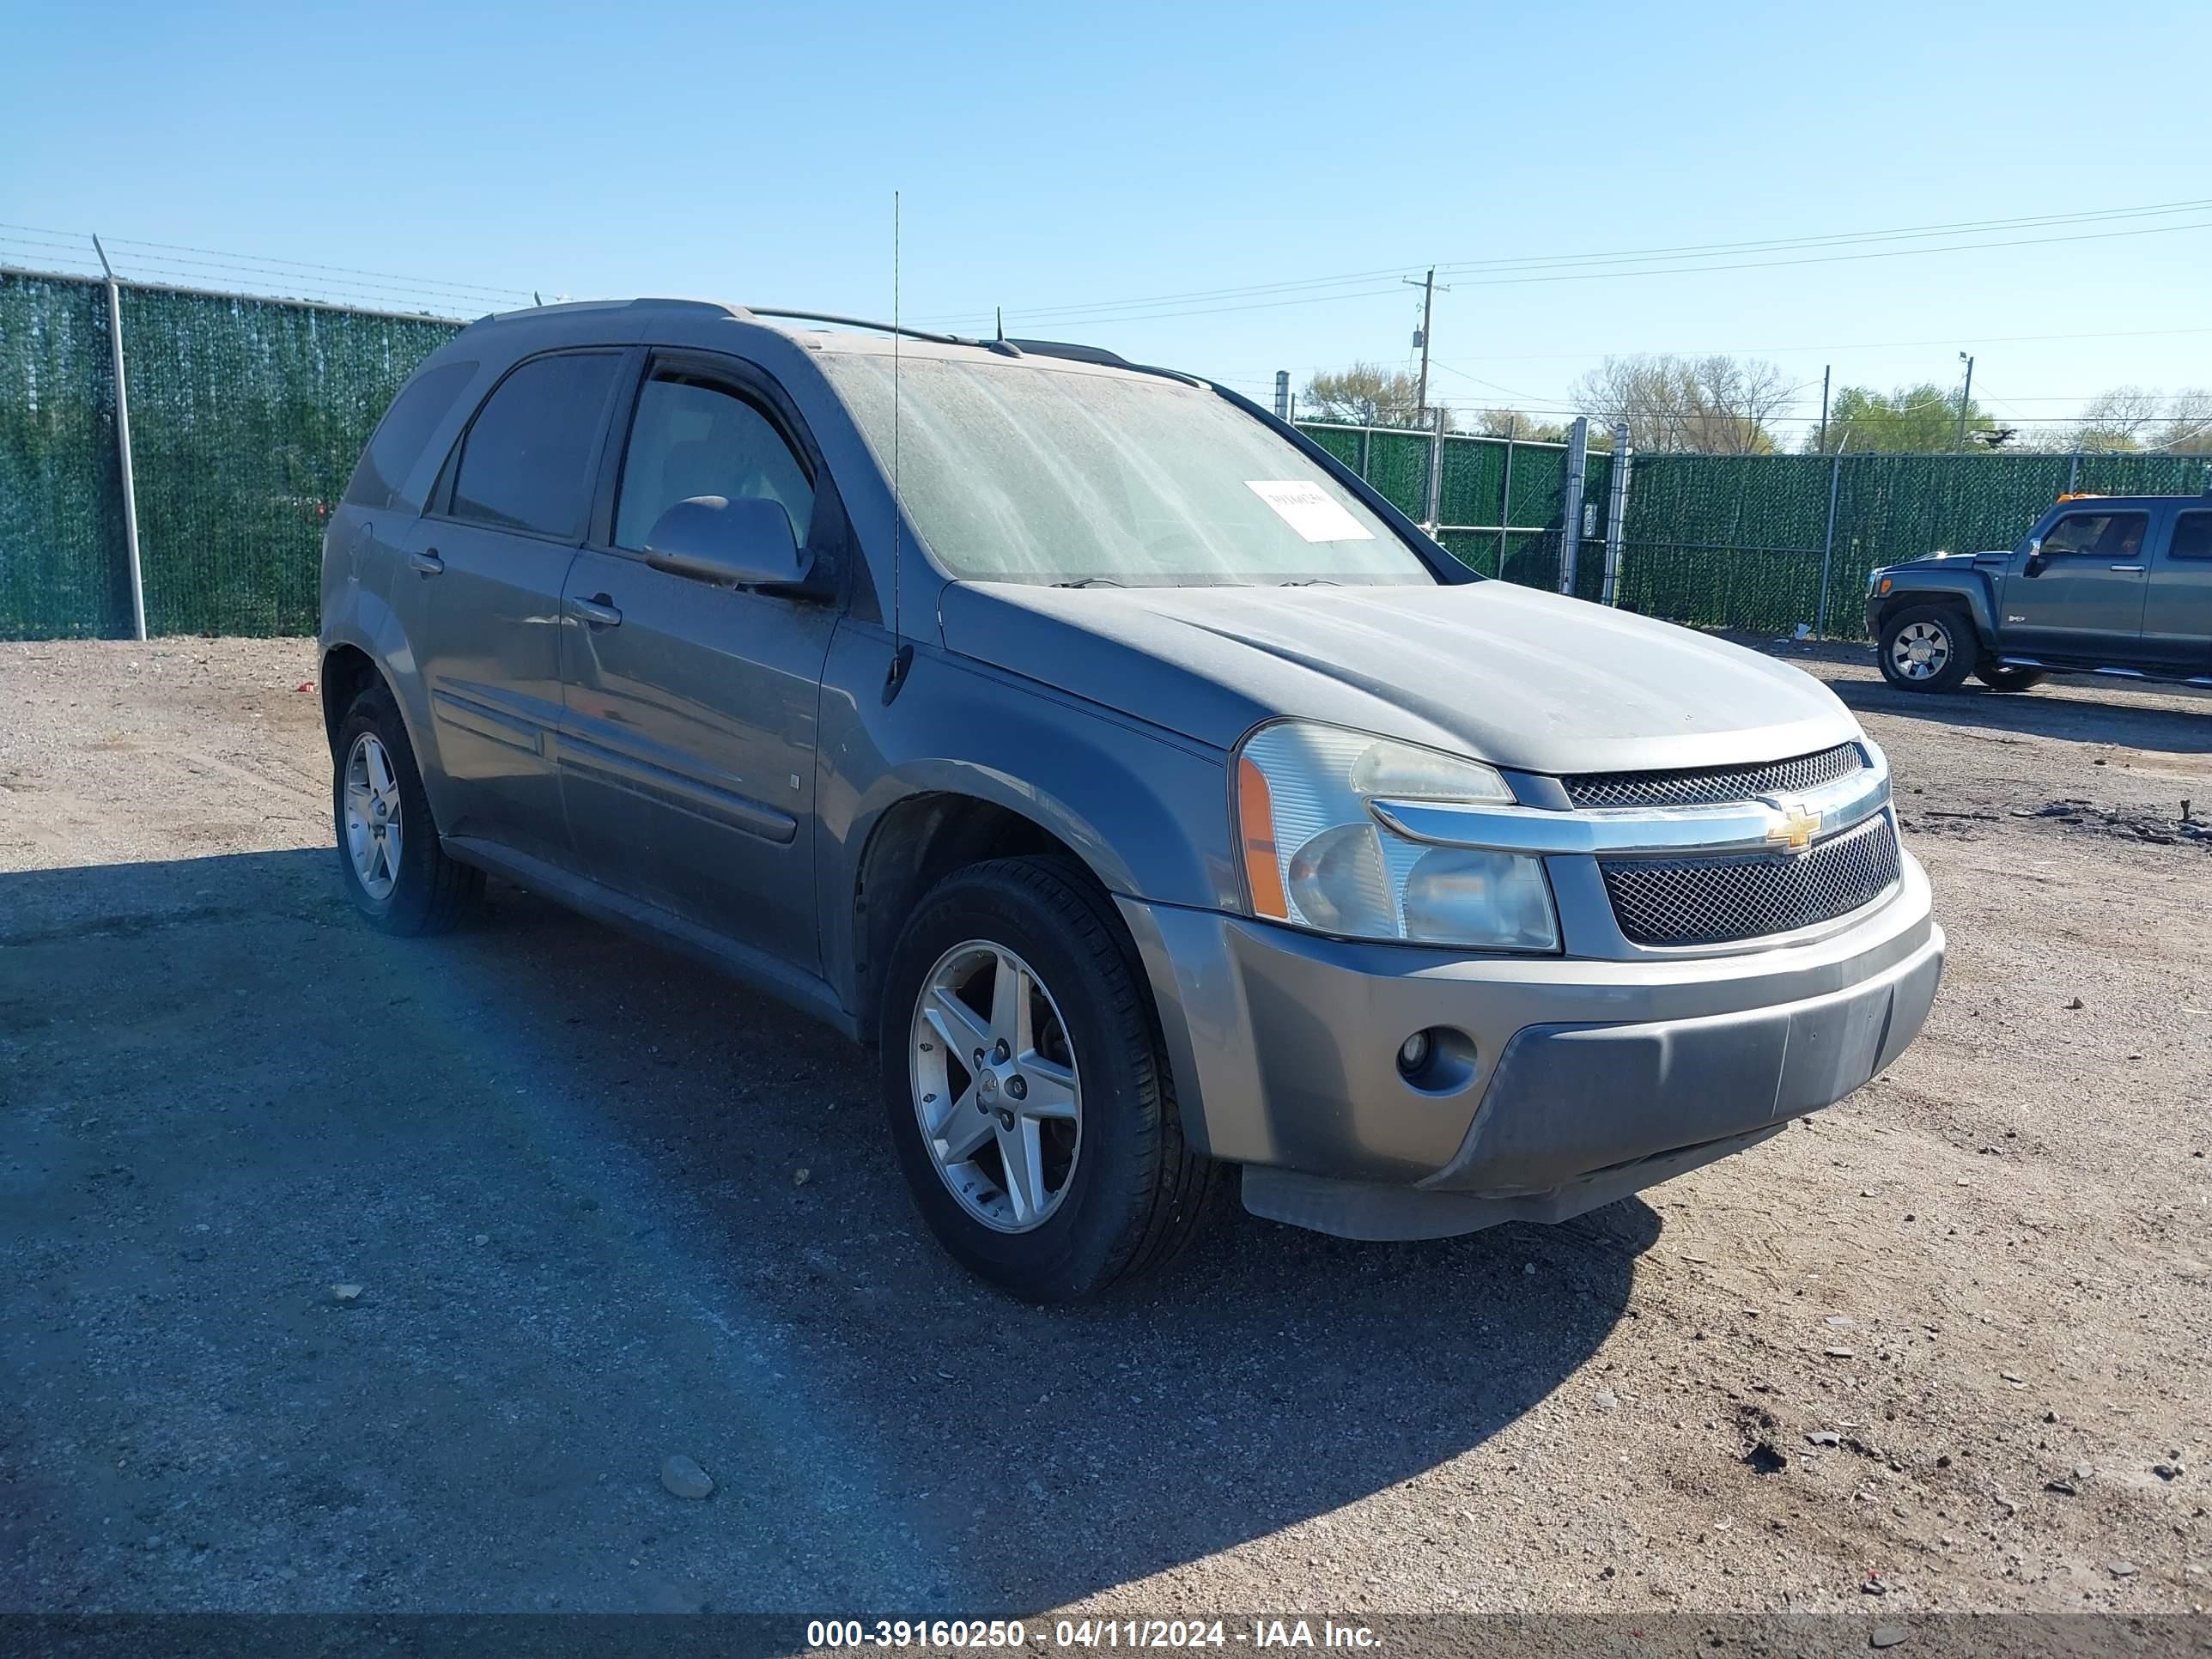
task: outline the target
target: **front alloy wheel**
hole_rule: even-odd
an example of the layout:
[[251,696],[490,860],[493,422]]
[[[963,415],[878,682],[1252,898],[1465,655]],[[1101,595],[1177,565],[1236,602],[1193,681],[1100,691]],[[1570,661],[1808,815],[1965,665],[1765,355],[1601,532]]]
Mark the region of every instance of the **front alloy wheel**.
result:
[[1954,648],[1948,632],[1936,623],[1923,621],[1915,623],[1900,630],[1892,643],[1891,656],[1900,678],[1914,681],[1929,681],[1939,676],[1950,660]]
[[1003,1232],[1027,1232],[1048,1220],[1068,1194],[1082,1147],[1082,1086],[1064,1020],[1049,991],[1028,963],[1010,950],[982,940],[968,940],[946,950],[926,978],[912,1022],[912,1079],[917,1121],[936,1171],[963,1209],[985,1225]]
[[1110,899],[1083,867],[1063,857],[1013,857],[970,866],[946,876],[911,909],[886,963],[878,1027],[884,1112],[903,1176],[920,1216],[953,1258],[992,1285],[1034,1303],[1072,1303],[1166,1261],[1192,1237],[1218,1190],[1218,1167],[1188,1146],[1145,973]]
[[1885,678],[1893,685],[1909,690],[1945,692],[1957,688],[1972,667],[1965,645],[1966,623],[1959,611],[1939,605],[1923,605],[1901,612],[1887,622],[1879,644],[1879,662]]

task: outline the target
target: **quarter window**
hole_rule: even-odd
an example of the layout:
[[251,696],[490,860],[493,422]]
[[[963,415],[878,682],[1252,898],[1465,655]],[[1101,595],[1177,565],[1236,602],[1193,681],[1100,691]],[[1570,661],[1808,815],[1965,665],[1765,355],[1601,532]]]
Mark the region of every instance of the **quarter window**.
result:
[[452,514],[505,528],[564,539],[580,533],[591,493],[592,449],[618,360],[612,353],[550,356],[527,362],[506,378],[478,413],[464,441],[453,489]]
[[625,461],[617,507],[615,542],[621,548],[642,550],[660,514],[684,500],[703,495],[775,500],[784,507],[798,542],[805,544],[815,495],[805,470],[774,423],[757,407],[722,386],[675,372],[655,374],[641,391]]
[[2212,560],[2212,511],[2185,512],[2177,516],[2168,556],[2177,559]]
[[2125,560],[2138,557],[2142,553],[2148,522],[2147,515],[2140,513],[2075,514],[2061,518],[2043,537],[2041,551],[2046,557],[2081,556]]
[[417,375],[404,386],[377,426],[353,474],[344,498],[347,504],[380,511],[393,506],[413,511],[420,502],[402,495],[403,485],[438,425],[446,416],[478,368],[474,361],[446,363]]

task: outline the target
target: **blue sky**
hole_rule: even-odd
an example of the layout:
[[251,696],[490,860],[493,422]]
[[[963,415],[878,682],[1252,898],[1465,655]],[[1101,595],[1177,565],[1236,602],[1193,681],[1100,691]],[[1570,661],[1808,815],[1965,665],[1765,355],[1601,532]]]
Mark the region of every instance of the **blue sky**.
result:
[[[1275,369],[1407,359],[1417,296],[1395,276],[1429,264],[1797,238],[2212,199],[2199,80],[2212,48],[2212,4],[1803,6],[33,6],[15,7],[0,127],[0,259],[72,267],[80,255],[42,245],[46,228],[131,239],[126,272],[250,281],[219,267],[232,253],[548,295],[665,292],[886,315],[891,305],[891,191],[903,194],[903,314],[976,326],[1003,303],[1010,330],[1088,339],[1264,390]],[[1846,382],[1953,381],[1964,349],[2000,416],[2052,420],[2110,385],[2212,386],[2212,227],[2205,210],[1982,234],[1986,241],[2129,229],[2153,234],[1890,258],[1565,281],[1562,270],[1461,273],[1437,302],[1435,392],[1460,404],[1553,408],[1605,352],[1733,350],[1769,356],[1804,382],[1812,414],[1824,361]],[[1102,313],[1106,303],[1376,272],[1340,291],[1291,288]],[[418,299],[390,278],[330,274],[366,298]],[[1740,263],[1912,245],[1864,244],[1735,257]],[[489,296],[453,295],[455,310],[490,309]]]

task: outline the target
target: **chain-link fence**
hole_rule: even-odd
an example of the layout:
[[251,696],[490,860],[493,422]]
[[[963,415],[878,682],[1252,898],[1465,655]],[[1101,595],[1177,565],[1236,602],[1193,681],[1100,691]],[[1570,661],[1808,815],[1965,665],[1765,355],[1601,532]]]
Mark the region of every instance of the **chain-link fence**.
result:
[[[151,633],[304,634],[315,629],[319,536],[370,429],[407,374],[459,325],[448,320],[127,283],[118,286],[146,622]],[[2119,454],[1632,457],[1620,536],[1610,526],[1612,455],[1595,448],[1585,458],[1574,592],[1596,600],[1613,563],[1616,604],[1671,621],[1780,634],[1803,624],[1856,635],[1867,571],[1934,550],[2010,546],[2061,491],[2197,494],[2212,483],[2206,457]],[[98,280],[0,271],[0,638],[128,635],[132,624],[107,286]],[[1486,574],[1547,590],[1559,586],[1572,459],[1568,446],[1315,422],[1304,429],[1418,521],[1430,522],[1454,556]]]

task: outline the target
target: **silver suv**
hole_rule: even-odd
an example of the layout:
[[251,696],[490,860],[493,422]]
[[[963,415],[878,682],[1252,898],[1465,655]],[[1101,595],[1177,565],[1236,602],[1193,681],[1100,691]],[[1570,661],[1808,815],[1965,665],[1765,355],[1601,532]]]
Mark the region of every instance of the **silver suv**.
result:
[[1912,1040],[1936,991],[1944,947],[1921,868],[1899,848],[1884,756],[1826,688],[1793,668],[1674,627],[1473,575],[1323,450],[1227,389],[1080,346],[953,338],[697,302],[644,300],[547,307],[483,319],[422,363],[374,433],[324,544],[321,645],[340,870],[374,926],[413,934],[452,926],[492,873],[688,951],[877,1046],[890,1138],[923,1218],[958,1261],[1020,1297],[1066,1302],[1163,1261],[1189,1237],[1232,1167],[1251,1212],[1356,1238],[1412,1238],[1574,1215],[1747,1146],[1856,1089]]

